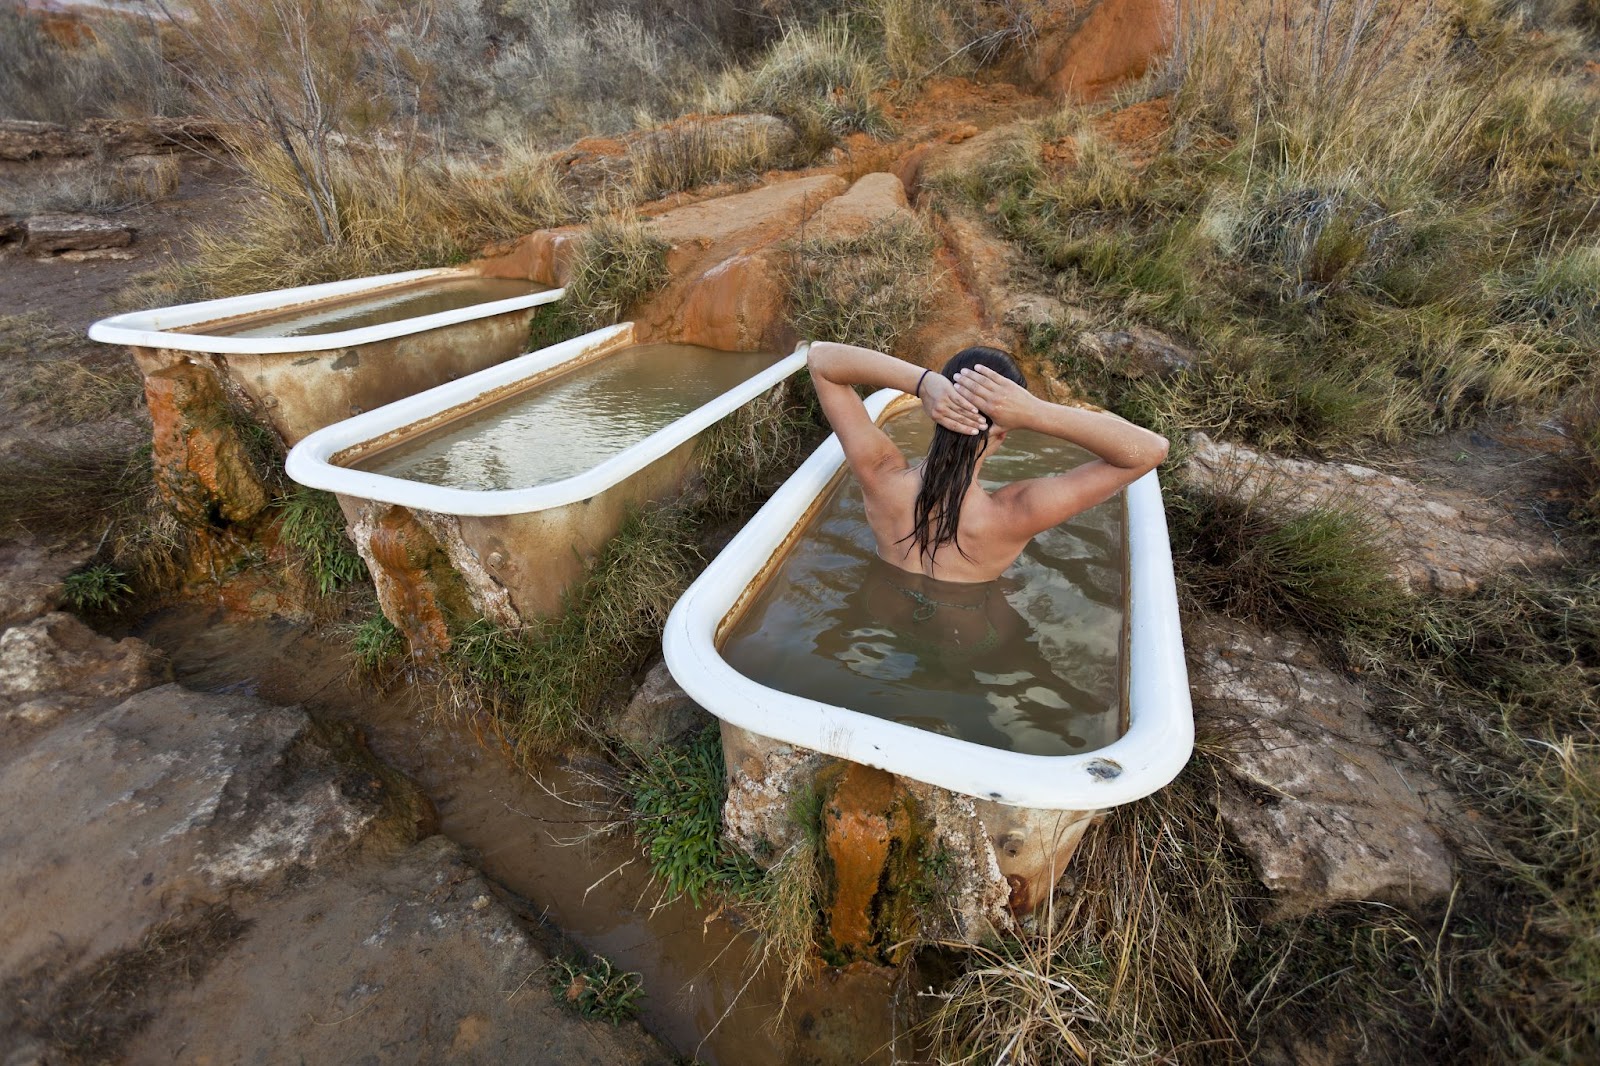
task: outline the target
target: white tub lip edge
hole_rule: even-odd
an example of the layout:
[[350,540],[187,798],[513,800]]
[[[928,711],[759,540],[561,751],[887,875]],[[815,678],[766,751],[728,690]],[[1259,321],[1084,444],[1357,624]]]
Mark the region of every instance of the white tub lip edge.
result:
[[[715,717],[760,736],[870,766],[966,795],[1016,807],[1053,810],[1099,810],[1143,798],[1170,783],[1187,764],[1193,748],[1194,727],[1169,551],[1163,578],[1160,556],[1149,555],[1168,540],[1155,472],[1144,475],[1129,494],[1130,557],[1136,505],[1143,516],[1154,502],[1160,537],[1130,562],[1130,671],[1128,732],[1106,747],[1079,755],[1041,756],[1002,751],[771,689],[743,676],[726,663],[716,646],[717,629],[739,596],[833,478],[845,459],[836,437],[830,436],[737,534],[676,603],[664,628],[663,649],[668,669],[687,694]],[[866,401],[874,419],[901,393],[883,389]],[[1160,645],[1134,653],[1137,632],[1165,638]],[[1120,773],[1108,779],[1091,772],[1093,764],[1120,765]],[[1151,671],[1135,693],[1133,670]]]
[[331,457],[351,447],[472,400],[478,395],[579,357],[633,331],[633,323],[627,322],[601,329],[519,357],[317,430],[290,449],[285,471],[296,483],[346,496],[437,513],[471,517],[497,517],[543,510],[589,500],[659,459],[804,367],[807,347],[805,342],[769,367],[581,474],[537,487],[502,490],[470,490],[436,486],[337,465]]
[[286,354],[349,348],[551,303],[565,296],[562,286],[534,293],[346,331],[289,338],[252,338],[170,332],[176,328],[273,309],[287,302],[310,303],[430,278],[480,277],[460,268],[436,268],[387,274],[121,313],[98,320],[86,331],[89,338],[106,344],[231,355]]

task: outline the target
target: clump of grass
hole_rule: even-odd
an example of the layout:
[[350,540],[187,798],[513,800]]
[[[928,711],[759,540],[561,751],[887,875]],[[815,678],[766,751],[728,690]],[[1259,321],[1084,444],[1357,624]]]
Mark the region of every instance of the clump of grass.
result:
[[76,333],[61,328],[41,313],[0,316],[0,356],[7,362],[0,380],[0,400],[31,422],[57,428],[102,421],[133,411],[142,395],[142,380],[125,355],[111,352]]
[[860,131],[877,135],[887,133],[891,127],[873,97],[884,88],[889,72],[844,21],[828,21],[812,27],[794,26],[760,59],[748,67],[729,69],[708,96],[708,110],[724,112],[758,111],[787,117],[813,140]]
[[346,520],[336,498],[330,493],[298,486],[294,491],[276,501],[280,513],[278,530],[279,538],[288,550],[290,566],[296,571],[307,574],[319,594],[326,597],[367,577],[366,566],[346,535]]
[[1006,49],[1031,38],[1034,32],[1031,19],[1020,4],[977,5],[952,0],[873,0],[863,5],[865,15],[881,32],[883,57],[893,77],[910,83],[935,74],[961,77],[994,60]]
[[651,233],[646,225],[638,218],[606,213],[594,218],[574,258],[561,305],[564,316],[588,330],[619,322],[626,311],[641,302],[670,278],[666,263],[669,244]]
[[350,657],[357,675],[367,680],[381,682],[405,653],[406,643],[404,635],[380,610],[374,609],[368,616],[350,628],[351,647]]
[[630,192],[644,201],[707,184],[732,180],[753,180],[762,171],[783,165],[794,159],[793,149],[775,142],[769,126],[759,124],[733,127],[698,118],[692,118],[645,135],[631,147],[633,171]]
[[655,649],[668,613],[700,561],[695,544],[696,524],[692,515],[678,507],[635,512],[608,544],[584,579],[567,593],[560,614],[513,632],[479,619],[453,634],[447,665],[454,675],[452,684],[489,709],[506,741],[519,753],[546,752],[585,733],[599,733],[603,700],[621,680],[636,671]]
[[64,579],[64,600],[78,612],[101,612],[116,613],[133,590],[126,582],[127,574],[105,563],[99,563],[73,572]]
[[0,212],[23,216],[54,212],[78,214],[112,214],[159,201],[176,191],[180,178],[179,161],[172,156],[142,166],[120,167],[102,163],[80,169],[62,171],[52,175],[0,181]]
[[1318,3],[1296,11],[1253,0],[1225,18],[1186,13],[1172,63],[1145,90],[1167,94],[1173,135],[1146,166],[1095,124],[1105,108],[1069,107],[946,191],[997,207],[998,224],[1060,278],[1070,300],[1096,309],[1108,322],[1144,322],[1179,337],[1202,354],[1193,372],[1156,381],[1114,368],[1110,403],[1161,412],[1170,421],[1271,446],[1319,449],[1401,438],[1457,424],[1487,409],[1546,408],[1578,379],[1596,327],[1589,254],[1600,217],[1572,206],[1576,190],[1587,205],[1600,186],[1593,108],[1558,58],[1528,46],[1509,56],[1460,46],[1453,14],[1440,5]]
[[566,955],[551,960],[549,977],[551,993],[557,1001],[585,1017],[602,1019],[614,1025],[636,1016],[639,1001],[644,996],[642,975],[634,972],[619,971],[611,961],[598,954],[587,958],[576,955]]
[[70,124],[89,117],[130,118],[187,112],[188,100],[175,73],[165,60],[159,35],[150,21],[128,18],[97,20],[92,33],[75,45],[64,44],[45,29],[43,15],[10,4],[0,11],[0,117]]
[[1166,494],[1174,564],[1184,593],[1196,603],[1229,616],[1271,628],[1288,623],[1316,636],[1380,632],[1394,622],[1403,597],[1390,575],[1389,558],[1372,524],[1359,513],[1330,506],[1297,504],[1292,488],[1278,481],[1251,485],[1245,476],[1204,488],[1186,482]]
[[243,144],[236,154],[237,164],[256,195],[246,200],[227,228],[197,233],[192,257],[159,273],[168,298],[229,295],[460,262],[488,243],[571,221],[576,213],[548,159],[524,144],[512,143],[497,160],[480,163],[417,150],[352,146],[330,151],[328,199],[337,206],[333,222],[320,221],[292,164],[280,155]]
[[760,503],[824,436],[823,421],[813,393],[804,371],[742,407],[701,434],[695,447],[702,488],[698,506],[704,520],[721,521],[742,514]]
[[889,352],[929,310],[934,293],[934,237],[917,221],[896,216],[878,223],[859,235],[843,237],[801,238],[792,245],[789,269],[790,319],[798,335],[811,339],[853,343]]
[[761,879],[761,872],[751,861],[723,840],[721,810],[727,792],[719,731],[710,727],[685,747],[662,746],[645,755],[627,773],[627,790],[632,802],[632,824],[656,877],[671,898],[687,895],[697,907],[711,892],[738,897],[750,894]]
[[1585,518],[1591,522],[1600,521],[1600,380],[1592,382],[1569,398],[1568,424],[1578,455],[1576,476],[1580,490],[1586,497],[1581,506]]
[[939,1061],[967,1064],[1003,1061],[1052,1064],[1172,1058],[1180,1062],[1202,1053],[1215,1062],[1241,1061],[1244,1049],[1233,1021],[1241,992],[1229,969],[1235,953],[1250,931],[1245,919],[1252,902],[1250,870],[1234,851],[1211,807],[1221,779],[1211,762],[1199,758],[1164,792],[1109,812],[1106,822],[1087,835],[1074,862],[1111,890],[1078,893],[1057,900],[1037,932],[973,950],[957,978],[939,993],[927,1024]]

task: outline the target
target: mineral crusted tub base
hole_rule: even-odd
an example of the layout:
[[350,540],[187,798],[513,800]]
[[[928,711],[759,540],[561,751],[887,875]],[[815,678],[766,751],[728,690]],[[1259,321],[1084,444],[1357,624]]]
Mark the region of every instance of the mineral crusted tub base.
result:
[[292,445],[320,428],[506,360],[523,351],[530,323],[539,306],[561,298],[564,289],[541,289],[529,283],[527,293],[349,329],[282,336],[244,335],[288,318],[315,319],[323,310],[334,312],[365,301],[401,300],[437,288],[478,283],[504,285],[460,269],[403,272],[127,313],[97,321],[88,331],[92,340],[128,346],[146,377],[188,362],[208,365]]
[[691,471],[697,436],[717,421],[776,386],[804,365],[804,350],[783,357],[729,390],[577,475],[526,488],[476,489],[422,483],[352,466],[375,455],[477,415],[491,413],[498,404],[629,347],[635,338],[632,323],[624,323],[534,352],[342,422],[311,435],[289,452],[288,475],[299,483],[336,493],[378,567],[385,566],[373,544],[414,524],[420,525],[447,555],[475,612],[508,626],[557,612],[563,592],[575,582],[635,509],[678,492]]
[[[1193,750],[1193,722],[1165,517],[1156,473],[1149,473],[1127,489],[1126,731],[1109,745],[1081,754],[1040,756],[991,747],[773,689],[739,673],[723,658],[719,645],[746,607],[775,575],[786,554],[828,500],[844,469],[844,454],[835,437],[827,440],[726,547],[675,605],[663,634],[667,667],[689,696],[721,720],[729,775],[757,773],[787,751],[810,751],[884,770],[897,777],[969,797],[1007,879],[1032,886],[1017,903],[1028,909],[1044,899],[1038,886],[1052,884],[1095,812],[1147,796],[1176,778]],[[868,399],[869,409],[880,424],[915,401],[887,389]]]

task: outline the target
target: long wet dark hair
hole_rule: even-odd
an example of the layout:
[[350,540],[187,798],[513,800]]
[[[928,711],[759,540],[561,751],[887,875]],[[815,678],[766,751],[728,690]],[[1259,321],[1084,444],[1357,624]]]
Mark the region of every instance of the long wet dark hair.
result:
[[[989,445],[989,425],[975,435],[958,433],[937,425],[923,466],[921,486],[914,505],[912,530],[903,540],[913,540],[924,556],[931,556],[946,543],[953,543],[963,557],[967,557],[958,540],[958,529],[962,502],[970,488],[977,463]],[[940,373],[952,381],[960,370],[986,366],[1019,385],[1027,387],[1024,375],[1007,353],[991,347],[973,346],[962,350],[947,362]]]

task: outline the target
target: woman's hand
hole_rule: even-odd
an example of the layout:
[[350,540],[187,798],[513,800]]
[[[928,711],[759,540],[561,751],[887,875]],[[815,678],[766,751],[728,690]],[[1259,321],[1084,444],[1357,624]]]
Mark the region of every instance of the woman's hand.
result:
[[980,366],[959,371],[956,376],[955,387],[957,394],[998,427],[1006,429],[1016,428],[1025,425],[1029,411],[1039,401],[1024,388],[988,367]]
[[925,411],[937,424],[952,431],[966,435],[975,435],[988,425],[975,405],[960,394],[952,382],[938,372],[934,371],[923,376],[920,391],[920,397]]

